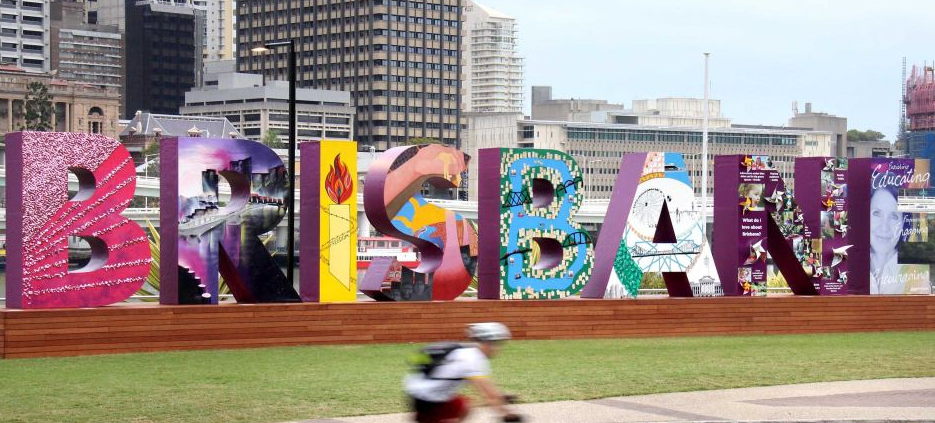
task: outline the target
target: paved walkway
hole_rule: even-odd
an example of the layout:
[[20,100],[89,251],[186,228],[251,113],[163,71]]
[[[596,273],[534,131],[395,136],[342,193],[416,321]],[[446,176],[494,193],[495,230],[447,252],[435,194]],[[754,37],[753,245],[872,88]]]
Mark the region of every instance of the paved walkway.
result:
[[[898,421],[935,422],[935,378],[918,378],[816,383],[779,386],[620,397],[586,401],[567,401],[519,405],[515,406],[528,422],[541,423],[695,422],[747,421],[752,422],[826,422],[830,421],[891,422]],[[410,423],[408,414],[383,415],[303,421],[299,423]],[[486,410],[478,410],[469,418],[468,423],[490,423],[500,421]]]

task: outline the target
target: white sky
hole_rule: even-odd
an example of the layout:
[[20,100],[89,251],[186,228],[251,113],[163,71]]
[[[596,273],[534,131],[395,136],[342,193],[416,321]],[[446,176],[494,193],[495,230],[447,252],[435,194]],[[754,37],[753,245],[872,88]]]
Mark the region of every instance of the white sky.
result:
[[477,0],[518,19],[520,54],[526,58],[526,106],[528,114],[531,85],[552,85],[554,98],[593,98],[625,103],[629,108],[633,99],[665,97],[703,97],[703,52],[711,52],[711,98],[722,100],[722,113],[736,123],[783,125],[792,114],[792,102],[798,99],[800,111],[804,111],[804,103],[811,100],[814,110],[847,117],[849,128],[878,130],[894,140],[898,126],[901,85],[901,58],[906,55],[909,66],[935,61],[935,2],[923,1],[685,0]]

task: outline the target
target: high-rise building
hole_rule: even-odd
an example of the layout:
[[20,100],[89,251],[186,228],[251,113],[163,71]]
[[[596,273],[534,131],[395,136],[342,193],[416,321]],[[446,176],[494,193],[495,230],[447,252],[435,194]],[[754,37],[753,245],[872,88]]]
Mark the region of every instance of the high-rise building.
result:
[[128,2],[125,9],[126,25],[126,83],[125,116],[132,116],[138,111],[147,111],[157,114],[177,114],[184,101],[184,94],[198,84],[202,66],[202,34],[198,27],[198,13],[191,6],[156,0],[139,0],[132,3]]
[[57,0],[51,4],[51,68],[57,70],[60,78],[92,85],[113,87],[122,90],[123,70],[123,54],[122,37],[116,26],[93,25],[86,22],[85,0]]
[[234,0],[192,0],[192,4],[203,14],[204,24],[202,29],[203,41],[203,57],[205,61],[226,60],[234,59],[234,46],[235,42],[234,33]]
[[38,0],[0,0],[0,64],[10,65],[46,71],[50,71],[50,42],[50,10],[48,1]]
[[275,79],[286,80],[288,57],[285,47],[268,53],[253,53],[250,48],[277,41],[296,40],[298,55],[298,80],[301,87],[333,90],[350,91],[356,109],[355,134],[361,144],[383,149],[417,139],[431,139],[448,144],[458,145],[461,135],[461,14],[462,0],[363,0],[352,2],[341,0],[324,0],[313,2],[289,0],[237,1],[237,58],[239,72],[262,73]]
[[[202,43],[202,52],[204,60],[226,60],[235,58],[233,54],[235,41],[234,34],[234,0],[144,0],[146,1],[190,7],[198,11],[200,20],[199,25]],[[88,23],[96,24],[117,25],[122,33],[126,30],[126,4],[136,3],[141,0],[92,0],[87,3]]]
[[86,6],[88,23],[104,25],[117,26],[122,34],[125,32],[126,25],[125,14],[126,0],[97,0],[95,1],[89,1]]
[[495,10],[472,1],[466,0],[464,11],[463,70],[463,112],[521,113],[523,108],[523,58],[518,55],[516,44],[517,40],[517,24],[515,19]]

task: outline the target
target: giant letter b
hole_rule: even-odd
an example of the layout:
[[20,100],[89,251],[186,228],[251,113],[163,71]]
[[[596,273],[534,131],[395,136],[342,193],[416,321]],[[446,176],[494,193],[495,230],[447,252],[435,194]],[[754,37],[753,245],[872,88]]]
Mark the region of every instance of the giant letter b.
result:
[[[125,300],[140,289],[149,272],[150,254],[148,241],[141,227],[119,215],[133,199],[136,181],[132,159],[126,149],[116,140],[100,135],[60,133],[20,132],[6,135],[7,156],[7,240],[8,262],[6,286],[7,306],[13,308],[70,308],[102,306]],[[91,247],[91,260],[82,268],[70,272],[68,268],[68,237],[83,237]],[[77,175],[78,191],[70,200],[68,195],[69,171]]]

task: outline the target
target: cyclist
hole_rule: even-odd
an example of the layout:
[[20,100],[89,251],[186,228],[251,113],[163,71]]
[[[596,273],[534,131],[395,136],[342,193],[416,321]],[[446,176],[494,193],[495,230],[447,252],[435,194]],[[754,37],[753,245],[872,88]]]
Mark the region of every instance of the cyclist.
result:
[[[463,421],[469,412],[468,400],[458,392],[466,380],[476,387],[488,404],[499,413],[505,422],[515,422],[523,420],[517,415],[512,413],[507,405],[507,400],[490,377],[490,367],[489,360],[499,352],[501,342],[511,338],[511,334],[505,325],[494,322],[470,324],[467,329],[468,338],[475,343],[465,344],[438,344],[427,347],[423,351],[420,370],[409,374],[404,381],[405,390],[411,399],[416,423],[457,423]],[[425,351],[433,351],[431,355]]]

